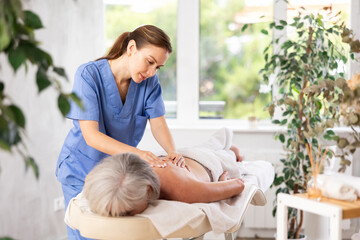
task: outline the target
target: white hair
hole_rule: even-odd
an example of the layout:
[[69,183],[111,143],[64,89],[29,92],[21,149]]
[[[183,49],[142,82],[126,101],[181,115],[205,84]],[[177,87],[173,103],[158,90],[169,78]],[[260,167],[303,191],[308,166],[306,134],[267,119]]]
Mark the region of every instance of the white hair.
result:
[[[93,212],[105,216],[124,216],[127,212],[132,210],[139,205],[159,198],[160,192],[160,182],[156,174],[148,163],[135,154],[127,153],[107,157],[97,164],[87,176],[85,182],[83,190],[84,196],[89,202],[90,207]],[[150,187],[152,191],[148,192],[148,187]]]

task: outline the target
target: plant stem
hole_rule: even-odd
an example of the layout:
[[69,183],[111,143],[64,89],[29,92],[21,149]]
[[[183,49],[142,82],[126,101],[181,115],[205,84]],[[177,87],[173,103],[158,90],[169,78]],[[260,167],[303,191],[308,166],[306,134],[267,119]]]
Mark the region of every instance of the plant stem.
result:
[[304,211],[300,210],[300,221],[298,225],[298,229],[297,227],[295,238],[297,238],[298,240],[300,233],[301,227],[303,223],[303,212]]
[[[309,122],[308,118],[305,115],[303,111],[303,106],[304,90],[307,86],[308,82],[308,78],[307,77],[306,72],[309,68],[308,64],[305,65],[303,80],[304,79],[302,90],[300,93],[299,98],[299,109],[298,116],[301,122],[304,116],[305,118],[306,124],[304,125],[304,129],[302,129],[302,121],[301,123],[297,130],[298,130],[298,134],[301,142],[306,139],[304,139],[303,131],[309,130],[308,129],[309,125],[308,127]],[[312,27],[310,25],[309,30],[309,35],[307,43],[306,53],[311,55],[312,51],[311,45],[312,41],[312,35],[314,31]],[[296,233],[295,238],[299,238],[300,231],[302,227],[303,221],[303,213],[304,212],[300,211],[300,220],[296,230]],[[307,180],[305,174],[304,169],[302,169],[304,178],[303,186],[306,186]],[[294,185],[294,194],[298,193],[298,187],[297,183],[295,187]],[[297,152],[300,152],[300,144],[298,144],[297,147]]]

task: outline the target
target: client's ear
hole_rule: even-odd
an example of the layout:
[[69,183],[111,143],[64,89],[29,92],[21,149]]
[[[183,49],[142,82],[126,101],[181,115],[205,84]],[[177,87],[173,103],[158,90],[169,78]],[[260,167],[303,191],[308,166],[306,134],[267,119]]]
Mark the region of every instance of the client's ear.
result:
[[150,199],[153,193],[153,190],[151,186],[149,184],[147,187],[147,193],[148,199]]

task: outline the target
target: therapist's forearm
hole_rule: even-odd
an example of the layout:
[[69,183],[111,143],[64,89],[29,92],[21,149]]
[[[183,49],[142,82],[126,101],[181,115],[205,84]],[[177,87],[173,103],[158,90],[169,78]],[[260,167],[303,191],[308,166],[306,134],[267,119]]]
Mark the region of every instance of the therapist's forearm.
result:
[[129,145],[120,142],[100,132],[96,132],[92,134],[93,136],[87,142],[88,145],[98,150],[99,151],[106,153],[110,155],[113,155],[121,153],[130,152],[137,153],[138,149]]
[[120,153],[131,152],[136,153],[140,150],[136,148],[126,144],[120,142],[102,133],[98,130],[98,123],[94,121],[79,121],[82,133],[86,142],[89,146],[94,148],[99,151],[103,152],[110,155],[114,155]]
[[176,150],[174,142],[164,116],[156,118],[154,118],[149,120],[151,128],[152,133],[155,139],[168,154],[175,152],[176,152]]

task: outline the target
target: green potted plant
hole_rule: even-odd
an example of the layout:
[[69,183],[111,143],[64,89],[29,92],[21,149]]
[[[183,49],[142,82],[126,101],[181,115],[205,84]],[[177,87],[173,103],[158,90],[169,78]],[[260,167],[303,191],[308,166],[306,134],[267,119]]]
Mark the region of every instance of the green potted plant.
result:
[[[72,93],[65,93],[61,86],[61,80],[68,80],[64,69],[54,65],[51,55],[39,47],[40,43],[35,37],[34,31],[43,28],[42,22],[38,15],[32,11],[24,10],[20,0],[2,0],[0,3],[0,53],[7,57],[9,65],[15,73],[23,65],[27,71],[29,63],[38,71],[34,77],[39,93],[51,86],[57,92],[58,96],[57,100],[59,109],[64,117],[70,109],[70,99],[74,100],[77,104],[82,107],[82,103],[76,94]],[[12,97],[6,94],[6,83],[8,83],[13,79],[0,79],[0,151],[16,152],[22,156],[26,167],[32,169],[36,178],[39,179],[39,170],[36,161],[28,152],[23,139],[26,134],[26,117],[20,107],[15,104]],[[0,236],[0,240],[11,240],[14,238],[8,237]],[[2,66],[0,64],[0,72]]]
[[[79,98],[73,93],[68,94],[63,91],[59,79],[68,79],[63,68],[55,66],[49,53],[39,48],[40,43],[36,40],[34,31],[43,28],[41,20],[38,15],[31,11],[23,10],[22,5],[20,0],[6,0],[0,2],[0,52],[4,54],[8,59],[9,64],[15,72],[22,66],[27,67],[29,63],[34,66],[37,70],[36,76],[34,78],[38,87],[39,93],[51,86],[58,92],[58,107],[64,117],[70,109],[70,105],[69,100],[72,99],[82,106]],[[15,104],[10,96],[5,93],[6,82],[10,82],[10,80],[4,81],[0,78],[0,150],[11,152],[15,151],[23,157],[26,167],[33,169],[34,174],[38,179],[39,171],[36,162],[30,155],[24,146],[23,137],[25,135],[26,117],[20,107]]]
[[[281,49],[278,53],[272,52],[273,45],[279,43],[279,39],[274,39],[264,51],[265,65],[260,71],[266,84],[278,86],[279,92],[274,94],[273,99],[266,108],[272,117],[272,122],[284,128],[275,134],[275,139],[280,141],[286,154],[284,158],[280,159],[282,166],[281,172],[277,172],[273,185],[276,189],[276,194],[281,192],[290,194],[303,193],[307,191],[307,184],[311,177],[311,168],[310,161],[306,148],[307,143],[311,144],[314,153],[324,154],[324,147],[319,148],[320,142],[327,141],[335,141],[342,151],[341,158],[341,170],[343,171],[350,163],[349,157],[359,145],[359,136],[354,128],[353,142],[338,136],[333,132],[334,125],[340,125],[342,120],[351,118],[346,125],[359,125],[360,119],[359,112],[354,114],[348,111],[347,104],[360,96],[360,87],[358,92],[349,88],[347,84],[345,72],[341,66],[347,63],[349,52],[346,42],[351,46],[350,57],[354,60],[354,53],[359,50],[360,42],[354,39],[351,31],[342,23],[338,19],[339,14],[330,14],[328,9],[323,9],[327,11],[326,15],[300,13],[289,22],[282,20],[278,23],[271,22],[268,28],[281,30],[286,27],[289,33],[289,38],[281,44]],[[300,233],[303,222],[303,213],[295,209],[289,209],[288,239],[296,239],[301,237]],[[334,153],[328,150],[327,154],[330,158]],[[273,212],[274,217],[277,211],[275,205]],[[268,34],[268,30],[263,30],[263,34]],[[340,111],[340,106],[343,106],[343,111]]]

